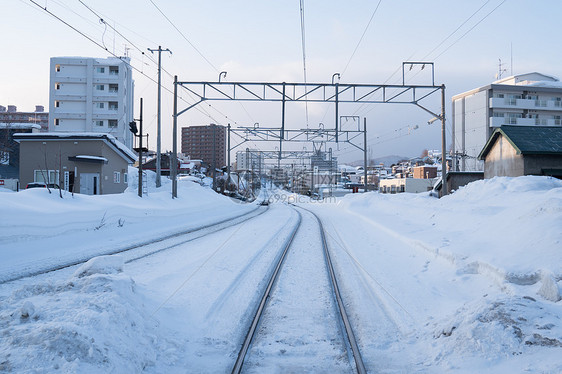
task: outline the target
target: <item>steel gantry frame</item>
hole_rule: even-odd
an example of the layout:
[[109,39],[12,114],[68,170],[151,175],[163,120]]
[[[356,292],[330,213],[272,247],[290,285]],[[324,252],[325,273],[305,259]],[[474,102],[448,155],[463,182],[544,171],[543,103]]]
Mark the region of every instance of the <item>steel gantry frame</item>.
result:
[[[177,163],[177,118],[189,110],[206,101],[281,102],[281,128],[254,129],[249,133],[274,140],[279,140],[279,152],[282,152],[282,141],[292,134],[297,138],[300,132],[303,137],[313,136],[312,130],[285,130],[285,123],[286,104],[293,102],[313,102],[334,103],[335,115],[335,126],[331,133],[322,133],[337,143],[342,132],[339,127],[339,104],[347,103],[366,104],[404,104],[415,105],[441,121],[442,125],[442,179],[446,181],[445,109],[445,85],[434,85],[434,67],[432,62],[406,62],[402,63],[403,77],[402,85],[370,84],[322,83],[300,83],[234,82],[219,81],[215,82],[200,82],[178,81],[177,76],[174,77],[173,150],[172,161]],[[404,67],[408,64],[412,66],[417,65],[430,65],[432,70],[432,85],[406,85],[404,81]],[[442,93],[441,114],[435,113],[419,102],[439,91]],[[196,97],[196,102],[178,111],[177,102],[178,85],[182,87],[192,95]],[[172,197],[177,197],[177,189],[176,170],[172,167]],[[447,194],[446,183],[442,183],[443,194]],[[277,139],[272,137],[278,132]],[[250,128],[244,128],[240,131],[246,131]]]

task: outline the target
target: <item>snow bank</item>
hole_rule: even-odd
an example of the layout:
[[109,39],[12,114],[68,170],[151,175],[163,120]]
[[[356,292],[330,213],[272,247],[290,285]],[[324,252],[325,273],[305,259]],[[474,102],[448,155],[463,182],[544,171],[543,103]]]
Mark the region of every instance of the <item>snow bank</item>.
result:
[[94,259],[81,267],[69,281],[52,284],[33,284],[18,289],[3,301],[0,308],[0,328],[2,335],[0,346],[0,371],[25,373],[46,372],[92,373],[107,372],[129,373],[140,372],[152,366],[170,347],[161,336],[166,333],[151,317],[142,297],[137,293],[135,282],[129,277],[117,272],[122,262],[116,255]]
[[240,204],[225,196],[220,195],[190,179],[178,181],[178,198],[171,199],[171,182],[167,177],[162,178],[162,187],[155,188],[155,173],[148,172],[148,194],[140,198],[137,194],[136,169],[129,169],[129,188],[121,194],[91,196],[64,192],[61,199],[58,190],[50,193],[46,189],[36,188],[13,193],[0,193],[0,204],[4,218],[0,229],[0,281],[17,278],[21,274],[27,274],[63,264],[69,264],[112,253],[117,249],[144,242],[150,239],[181,232],[241,215],[255,208],[248,204]]
[[[424,251],[428,251],[455,264],[461,272],[477,272],[498,280],[520,285],[534,284],[542,280],[541,274],[550,273],[554,280],[562,280],[562,262],[560,258],[562,241],[562,181],[551,177],[527,176],[518,178],[498,177],[474,182],[441,199],[432,198],[425,194],[406,194],[386,195],[375,193],[347,196],[339,203],[341,207],[393,232],[396,237]],[[549,299],[558,299],[552,285],[546,293]]]
[[[471,369],[466,372],[489,372],[492,364],[494,372],[552,372],[552,358],[559,354],[558,350],[562,345],[562,327],[560,323],[559,309],[556,305],[545,303],[528,296],[519,296],[511,297],[506,296],[492,300],[485,298],[467,303],[454,314],[433,325],[433,342],[427,345],[429,354],[428,363],[450,370],[458,369],[462,362],[471,362]],[[546,348],[546,350],[532,350],[533,346]]]

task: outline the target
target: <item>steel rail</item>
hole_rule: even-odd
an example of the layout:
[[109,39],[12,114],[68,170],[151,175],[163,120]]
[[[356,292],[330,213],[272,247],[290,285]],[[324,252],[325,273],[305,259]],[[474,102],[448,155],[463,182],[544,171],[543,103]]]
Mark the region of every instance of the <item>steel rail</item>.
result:
[[254,336],[258,326],[272,289],[277,279],[289,249],[301,224],[302,218],[301,214],[297,211],[298,217],[298,221],[296,226],[288,240],[286,242],[282,252],[277,261],[277,263],[261,299],[258,307],[250,325],[248,332],[245,338],[232,371],[233,374],[238,374],[241,372],[244,361]]
[[324,229],[322,222],[317,214],[308,209],[300,207],[298,208],[305,210],[313,215],[316,219],[320,227],[321,234],[326,263],[330,274],[331,283],[335,298],[337,302],[340,316],[354,359],[357,373],[362,374],[367,373],[355,336],[345,309],[345,306],[342,299],[337,280],[333,267]]
[[[40,275],[64,269],[84,263],[95,257],[107,255],[114,255],[168,240],[200,231],[238,219],[256,212],[259,208],[258,205],[255,209],[237,216],[231,217],[215,222],[201,226],[167,235],[158,238],[145,241],[106,252],[99,253],[93,256],[88,256],[46,268],[21,274],[14,276],[9,276],[4,279],[0,279],[0,284],[3,284],[22,279]],[[168,247],[144,254],[136,258],[128,260],[127,263],[162,251],[186,242],[184,242]],[[205,235],[215,233],[243,222],[235,222]],[[251,219],[259,216],[269,209],[267,206],[263,211],[247,219]]]

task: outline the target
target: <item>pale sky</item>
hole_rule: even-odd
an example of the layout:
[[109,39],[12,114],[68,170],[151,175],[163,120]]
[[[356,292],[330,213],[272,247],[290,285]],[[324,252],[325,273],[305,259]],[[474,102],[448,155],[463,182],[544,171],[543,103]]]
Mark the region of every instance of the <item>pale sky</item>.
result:
[[[49,58],[57,56],[109,57],[111,52],[121,56],[127,50],[134,67],[156,81],[156,55],[151,55],[147,48],[168,47],[174,54],[163,54],[163,91],[162,114],[163,150],[171,150],[173,97],[166,89],[173,91],[173,74],[181,81],[217,81],[219,72],[226,71],[229,82],[304,82],[300,1],[249,0],[245,1],[101,0],[34,0],[40,7],[29,0],[4,0],[2,5],[3,17],[0,27],[3,43],[0,76],[0,105],[16,105],[20,111],[33,111],[36,105],[44,105],[48,110]],[[306,72],[308,83],[330,83],[333,73],[342,73],[340,83],[400,84],[402,79],[399,69],[404,61],[429,61],[435,63],[435,85],[445,84],[447,126],[450,130],[451,96],[495,81],[501,59],[503,77],[536,71],[562,79],[562,50],[560,46],[562,2],[558,0],[527,1],[523,0],[382,0],[362,1],[304,0]],[[426,125],[431,115],[413,106],[382,104],[363,106],[356,104],[340,107],[340,115],[356,115],[367,118],[368,147],[373,158],[390,155],[417,156],[425,149],[441,149],[440,124]],[[281,122],[281,104],[211,102],[202,104],[179,117],[178,126],[217,123],[223,125],[242,126],[279,127]],[[138,114],[139,97],[144,97],[145,128],[150,134],[149,147],[155,150],[157,85],[135,70],[135,118]],[[308,127],[315,128],[322,122],[326,128],[334,128],[334,104],[308,104]],[[287,105],[286,128],[303,128],[307,126],[304,104]],[[362,155],[345,144],[329,144],[343,162],[363,159]],[[430,76],[413,72],[406,76],[406,84],[431,84]],[[45,12],[45,8],[105,47],[106,51]],[[434,112],[440,112],[440,94],[436,94],[427,103]],[[276,144],[249,143],[245,146],[273,150]],[[286,147],[299,150],[303,144]],[[104,25],[94,11],[110,26]]]

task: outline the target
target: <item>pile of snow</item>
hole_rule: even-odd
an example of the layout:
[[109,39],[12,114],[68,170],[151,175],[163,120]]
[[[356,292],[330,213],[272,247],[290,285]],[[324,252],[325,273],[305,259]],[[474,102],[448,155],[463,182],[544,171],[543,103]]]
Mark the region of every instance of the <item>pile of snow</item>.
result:
[[421,249],[442,257],[454,263],[465,272],[479,272],[515,284],[534,284],[545,278],[541,274],[552,274],[553,279],[562,280],[562,263],[560,255],[562,242],[562,180],[546,177],[527,176],[516,178],[502,177],[476,181],[443,198],[438,200],[426,194],[412,194],[406,193],[394,195],[374,193],[363,195],[348,195],[339,203],[341,207],[368,218],[375,224],[381,225],[396,233],[399,239],[410,242],[416,237],[414,245]]
[[126,373],[141,372],[152,366],[170,348],[162,336],[166,333],[150,315],[133,280],[119,271],[123,259],[106,257],[96,258],[85,264],[70,279],[52,284],[30,284],[17,290],[3,301],[0,308],[0,329],[2,333],[2,343],[0,347],[0,371],[15,372],[62,372],[85,373],[114,372]]
[[400,194],[392,195],[373,193],[348,195],[339,201],[339,208],[362,218],[413,248],[447,262],[455,268],[458,276],[454,281],[462,281],[476,273],[488,278],[501,291],[497,294],[485,294],[467,302],[451,314],[446,313],[435,320],[429,315],[424,338],[419,338],[419,345],[427,356],[424,365],[431,365],[445,371],[466,372],[497,372],[552,372],[553,368],[562,369],[562,363],[559,358],[562,353],[562,304],[562,181],[548,177],[527,176],[515,178],[505,177],[476,181],[441,199],[432,198],[427,194]]

